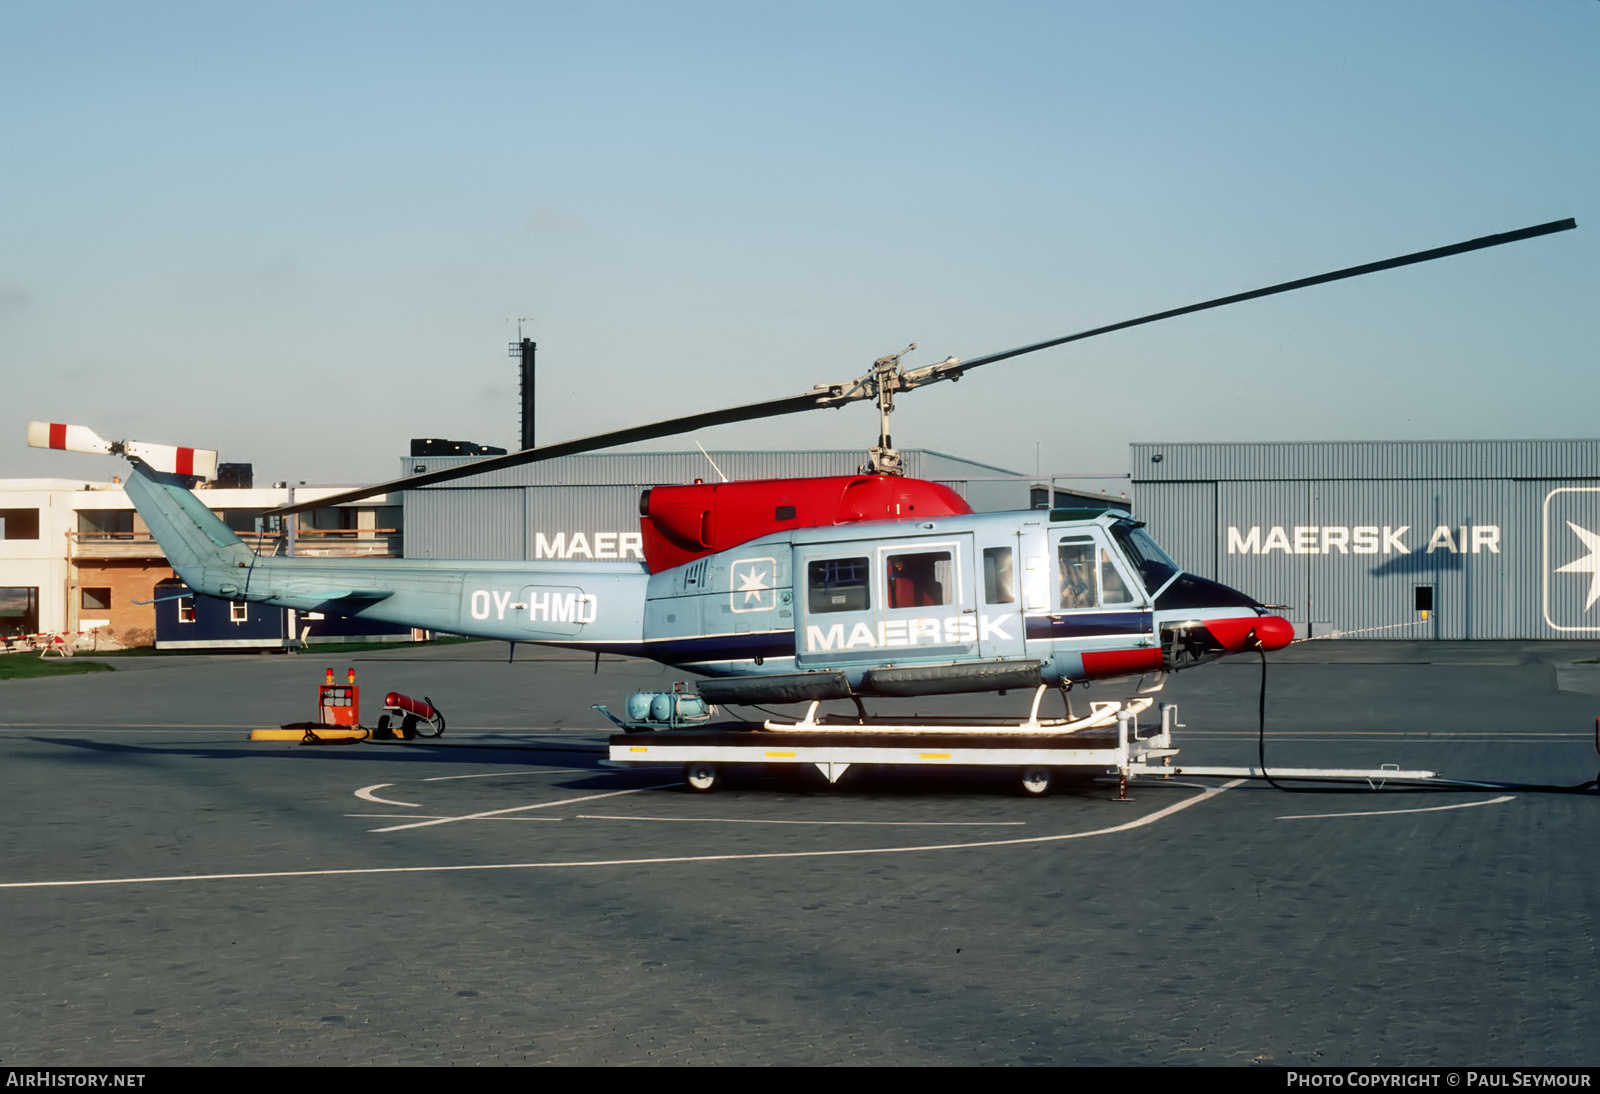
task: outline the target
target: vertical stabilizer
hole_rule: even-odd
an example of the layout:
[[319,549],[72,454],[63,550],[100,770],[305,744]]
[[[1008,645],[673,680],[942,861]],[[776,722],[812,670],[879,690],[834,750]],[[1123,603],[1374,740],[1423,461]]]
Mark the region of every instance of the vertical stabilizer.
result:
[[249,565],[255,554],[174,475],[154,470],[137,458],[130,457],[132,469],[125,486],[126,492],[175,570],[191,587],[205,591],[200,571],[215,567],[231,569]]

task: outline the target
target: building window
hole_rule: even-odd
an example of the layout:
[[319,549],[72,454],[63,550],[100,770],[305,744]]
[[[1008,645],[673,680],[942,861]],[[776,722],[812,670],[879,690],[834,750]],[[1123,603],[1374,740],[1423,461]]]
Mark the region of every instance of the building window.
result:
[[109,610],[111,606],[111,591],[109,587],[83,587],[81,591],[80,608],[88,610]]
[[184,596],[177,601],[178,621],[182,624],[189,624],[195,622],[194,596]]
[[37,587],[0,587],[0,635],[34,634],[38,632],[39,591]]
[[78,510],[78,531],[80,535],[102,538],[131,539],[134,533],[134,511],[130,509],[124,510]]
[[39,540],[39,510],[35,508],[17,508],[15,509],[0,509],[0,538],[7,540]]
[[240,623],[248,621],[248,602],[230,602],[230,621],[234,623]]

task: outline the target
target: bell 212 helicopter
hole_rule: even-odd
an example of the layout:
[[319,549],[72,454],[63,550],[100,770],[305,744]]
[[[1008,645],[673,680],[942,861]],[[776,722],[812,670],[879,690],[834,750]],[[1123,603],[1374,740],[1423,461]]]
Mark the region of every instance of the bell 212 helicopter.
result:
[[292,512],[717,425],[875,400],[881,432],[869,466],[852,476],[655,486],[640,497],[643,562],[472,561],[264,557],[255,553],[189,491],[195,479],[215,475],[216,452],[133,442],[108,442],[82,426],[30,422],[31,446],[123,455],[133,465],[125,489],[176,571],[191,589],[214,597],[373,619],[452,633],[644,657],[704,675],[697,687],[708,702],[740,704],[894,697],[999,691],[1163,674],[1234,653],[1282,648],[1293,639],[1293,625],[1248,595],[1181,569],[1132,518],[1116,511],[1074,508],[978,514],[944,485],[902,477],[889,426],[895,393],[961,377],[975,368],[1107,333],[1221,306],[1572,229],[1568,219],[1286,282],[971,359],[902,369],[901,353],[882,358],[853,382],[820,385],[801,394],[548,445],[355,490],[275,512]]

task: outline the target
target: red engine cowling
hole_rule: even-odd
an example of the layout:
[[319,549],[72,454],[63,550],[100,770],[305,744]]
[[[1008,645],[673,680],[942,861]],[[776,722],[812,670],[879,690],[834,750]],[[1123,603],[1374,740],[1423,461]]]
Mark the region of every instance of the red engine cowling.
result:
[[972,513],[971,508],[951,488],[932,482],[886,475],[843,476],[658,486],[644,492],[640,501],[642,547],[648,571],[657,573],[777,531],[869,521],[941,517]]

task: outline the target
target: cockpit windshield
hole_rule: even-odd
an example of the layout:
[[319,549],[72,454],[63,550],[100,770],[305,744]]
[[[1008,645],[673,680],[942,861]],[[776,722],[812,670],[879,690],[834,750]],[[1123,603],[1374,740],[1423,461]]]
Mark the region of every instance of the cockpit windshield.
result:
[[1139,576],[1149,593],[1154,594],[1181,570],[1177,565],[1144,530],[1142,525],[1132,521],[1120,521],[1112,526],[1112,533],[1138,571]]

